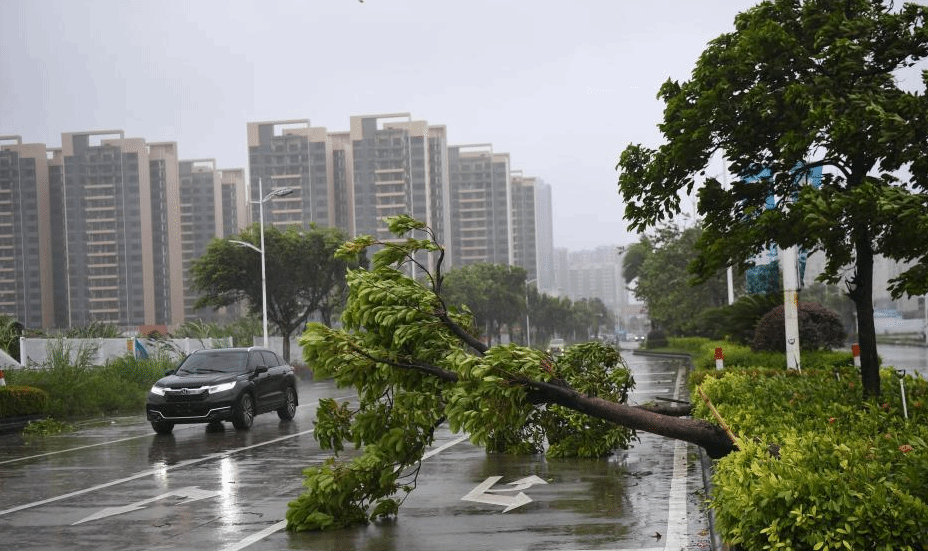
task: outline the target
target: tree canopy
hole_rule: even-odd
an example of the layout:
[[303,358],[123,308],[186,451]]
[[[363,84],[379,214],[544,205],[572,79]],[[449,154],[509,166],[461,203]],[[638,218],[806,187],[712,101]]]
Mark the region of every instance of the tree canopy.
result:
[[[372,269],[351,269],[347,276],[349,295],[339,329],[309,323],[300,341],[307,361],[319,376],[332,378],[341,387],[357,388],[360,403],[355,407],[329,399],[320,401],[314,433],[322,446],[337,452],[352,444],[362,452],[345,463],[332,457],[322,465],[305,469],[305,492],[289,505],[287,516],[289,529],[304,530],[333,528],[373,518],[395,515],[405,494],[414,489],[417,466],[437,427],[445,421],[453,432],[465,432],[473,442],[498,451],[537,452],[546,443],[548,454],[598,457],[626,444],[634,429],[697,443],[715,458],[730,452],[734,445],[722,428],[704,421],[679,417],[690,413],[687,406],[629,406],[624,403],[633,381],[616,349],[595,341],[569,348],[556,359],[539,350],[509,344],[489,347],[477,338],[473,319],[467,310],[445,300],[441,264],[444,254],[428,227],[406,216],[388,218],[389,229],[398,237],[425,231],[426,239],[408,238],[379,242],[365,235],[345,244],[338,254],[344,259],[374,246],[382,247],[373,256]],[[416,261],[418,251],[438,252],[436,266],[429,270]],[[426,274],[416,281],[406,274],[413,272]]]
[[[283,231],[269,225],[265,229],[265,253],[268,320],[284,338],[284,356],[289,362],[289,336],[301,329],[309,316],[318,311],[327,324],[334,310],[342,304],[346,295],[345,272],[350,263],[345,260],[335,258],[334,253],[347,237],[342,231],[334,228],[311,228],[307,231],[295,226]],[[249,242],[260,250],[260,226],[253,223],[239,235],[224,239],[216,238],[211,241],[204,255],[194,261],[191,268],[192,288],[201,294],[194,306],[198,308],[208,306],[218,308],[246,301],[251,312],[262,316],[262,283],[260,253],[233,241]]]
[[[681,193],[699,192],[697,208],[705,229],[696,246],[700,254],[691,267],[700,278],[708,278],[729,265],[742,269],[751,265],[753,257],[771,244],[783,247],[797,245],[810,252],[821,251],[828,258],[822,280],[831,283],[845,282],[857,311],[863,386],[868,396],[880,395],[872,300],[873,262],[875,254],[912,264],[891,283],[892,296],[924,294],[928,289],[928,242],[923,237],[928,229],[928,102],[925,95],[928,71],[921,72],[921,83],[903,82],[903,72],[928,54],[927,6],[906,3],[901,8],[876,0],[775,0],[762,3],[735,17],[735,31],[715,38],[701,55],[688,82],[667,81],[657,94],[666,104],[660,129],[667,142],[655,149],[638,144],[629,145],[620,156],[619,191],[626,204],[625,216],[633,229],[645,230],[680,213]],[[723,154],[727,169],[735,178],[728,186],[706,172],[711,158]],[[805,185],[809,171],[821,169],[823,174],[817,185]]]
[[682,229],[673,224],[666,224],[655,229],[639,243],[629,248],[637,282],[634,292],[637,297],[646,303],[653,327],[661,329],[670,335],[692,334],[692,321],[698,312],[727,304],[727,281],[723,274],[716,274],[702,281],[698,281],[686,270],[696,257],[694,248],[703,231],[698,225]]
[[467,304],[482,334],[486,336],[488,344],[492,344],[494,338],[500,343],[500,331],[503,326],[511,327],[524,318],[526,299],[526,272],[523,268],[489,263],[478,263],[460,267],[449,271],[444,281],[445,294],[452,304]]

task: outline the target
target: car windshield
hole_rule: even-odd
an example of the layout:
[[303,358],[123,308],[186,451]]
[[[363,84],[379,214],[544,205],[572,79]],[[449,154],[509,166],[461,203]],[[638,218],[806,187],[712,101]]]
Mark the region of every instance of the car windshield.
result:
[[177,374],[188,373],[228,373],[241,372],[245,370],[247,361],[248,353],[245,351],[218,351],[199,352],[188,356],[182,363],[178,369]]

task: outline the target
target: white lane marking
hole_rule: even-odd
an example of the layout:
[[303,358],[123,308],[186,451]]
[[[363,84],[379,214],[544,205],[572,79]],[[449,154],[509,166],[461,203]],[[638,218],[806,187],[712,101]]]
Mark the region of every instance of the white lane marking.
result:
[[[259,541],[273,534],[286,528],[287,521],[281,521],[240,541],[223,548],[221,551],[239,551],[246,548]],[[467,439],[466,435],[455,439],[447,443],[424,454],[421,460],[423,461],[453,446],[458,444]]]
[[180,498],[184,499],[176,504],[183,505],[189,503],[222,495],[222,492],[203,490],[194,486],[191,486],[165,493],[151,498],[119,507],[110,507],[104,508],[95,513],[76,522],[72,523],[72,526],[117,515],[119,515],[144,509],[148,504],[171,497]]
[[[249,446],[223,452],[212,454],[195,459],[185,461],[169,466],[152,469],[138,473],[132,476],[110,481],[106,483],[31,503],[26,504],[0,511],[0,516],[77,496],[110,487],[141,478],[216,459],[227,457],[236,453],[301,436],[314,433],[314,428],[306,431],[299,432]],[[354,396],[336,398],[336,400],[350,399]]]
[[[153,436],[151,431],[141,435],[80,446],[28,456],[0,461],[0,465],[40,458],[48,456],[72,452],[95,447],[118,443],[135,439],[144,438]],[[197,425],[188,425],[182,428],[180,427],[175,427],[175,430],[188,430],[193,428]],[[357,396],[336,397],[335,400],[348,400]],[[299,407],[308,407],[308,404]]]
[[285,521],[281,521],[263,530],[249,536],[240,541],[225,547],[220,551],[239,551],[252,545],[273,534],[286,528],[287,522]]
[[[685,547],[685,542],[688,526],[686,493],[687,495],[687,443],[678,439],[674,446],[673,473],[670,489],[668,511],[668,523],[665,544],[666,549],[675,551]],[[682,394],[685,368],[681,366],[678,373],[674,394],[674,399],[680,399]]]
[[686,536],[688,527],[687,514],[687,446],[686,442],[677,440],[675,445],[674,456],[674,467],[669,496],[667,537],[666,542],[666,549],[671,550],[682,549],[686,547]]
[[253,445],[213,454],[194,459],[181,462],[173,465],[141,472],[129,477],[110,481],[106,483],[61,495],[0,511],[0,516],[62,500],[110,487],[134,480],[208,461],[227,457],[237,453],[305,435],[313,433],[314,429],[288,435]]
[[423,455],[421,460],[425,460],[467,439],[467,436],[462,436],[445,444],[435,449],[430,451]]

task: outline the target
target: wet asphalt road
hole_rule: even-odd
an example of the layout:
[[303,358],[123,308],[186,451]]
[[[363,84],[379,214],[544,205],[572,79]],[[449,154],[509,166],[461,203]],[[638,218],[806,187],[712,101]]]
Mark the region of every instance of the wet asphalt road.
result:
[[[524,549],[609,550],[707,549],[710,542],[701,505],[703,496],[697,449],[643,433],[633,449],[599,460],[557,460],[536,456],[494,456],[443,430],[422,466],[417,486],[393,521],[326,533],[288,533],[282,526],[287,503],[301,492],[301,470],[328,457],[311,436],[316,401],[323,396],[351,399],[350,393],[335,388],[329,381],[303,384],[295,421],[281,423],[273,413],[258,416],[251,431],[236,431],[228,424],[219,432],[202,425],[177,426],[172,436],[156,436],[141,415],[89,423],[73,434],[24,440],[17,434],[0,435],[0,539],[7,550],[215,549],[228,551],[294,549],[337,551],[405,551],[447,549],[492,550]],[[680,396],[679,363],[674,360],[627,355],[639,386],[631,401],[644,402],[655,396]]]

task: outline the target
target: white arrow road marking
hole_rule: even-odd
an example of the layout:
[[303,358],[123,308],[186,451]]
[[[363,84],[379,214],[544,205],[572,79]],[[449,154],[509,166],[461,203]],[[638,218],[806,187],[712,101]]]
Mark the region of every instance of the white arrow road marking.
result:
[[[460,499],[463,500],[494,505],[500,505],[505,507],[504,513],[531,502],[533,500],[521,491],[530,487],[536,484],[548,484],[542,479],[534,475],[516,481],[510,484],[513,488],[490,489],[503,477],[499,476],[489,477],[467,494]],[[505,496],[487,492],[513,492],[515,491],[519,492],[514,496]]]
[[94,514],[72,524],[75,525],[108,517],[143,509],[149,504],[156,501],[170,497],[176,497],[184,499],[176,504],[178,505],[218,496],[222,492],[202,490],[197,487],[190,486],[170,492],[145,500],[119,507],[109,507],[101,510]]
[[547,482],[537,476],[533,475],[508,484],[514,486],[514,488],[508,489],[503,489],[489,490],[496,492],[523,490],[537,484],[547,484]]

